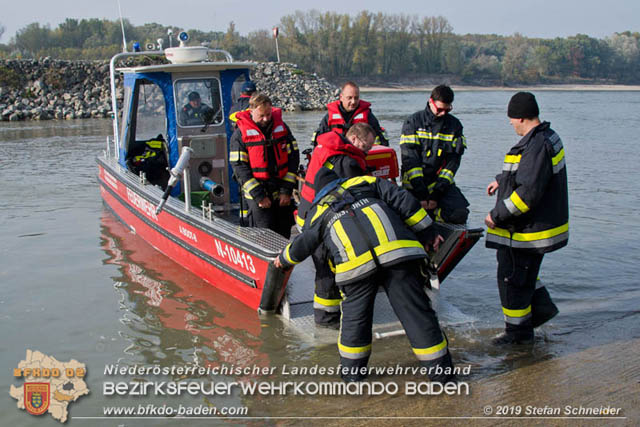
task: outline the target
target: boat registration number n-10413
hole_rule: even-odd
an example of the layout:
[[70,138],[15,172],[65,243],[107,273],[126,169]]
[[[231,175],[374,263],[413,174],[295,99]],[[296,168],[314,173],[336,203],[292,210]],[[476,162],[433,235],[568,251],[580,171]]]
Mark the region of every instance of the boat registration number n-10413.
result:
[[254,265],[253,258],[248,254],[216,239],[214,239],[216,249],[218,256],[229,262],[230,262],[243,268],[249,272],[255,274],[256,270]]

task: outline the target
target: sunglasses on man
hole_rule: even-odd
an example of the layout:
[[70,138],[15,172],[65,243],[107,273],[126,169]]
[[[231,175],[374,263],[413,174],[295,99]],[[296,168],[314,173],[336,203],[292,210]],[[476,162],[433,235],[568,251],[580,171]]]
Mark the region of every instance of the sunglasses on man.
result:
[[445,113],[445,114],[449,112],[453,109],[453,106],[449,104],[448,106],[444,107],[438,107],[432,97],[429,101],[430,101],[437,115],[443,112]]

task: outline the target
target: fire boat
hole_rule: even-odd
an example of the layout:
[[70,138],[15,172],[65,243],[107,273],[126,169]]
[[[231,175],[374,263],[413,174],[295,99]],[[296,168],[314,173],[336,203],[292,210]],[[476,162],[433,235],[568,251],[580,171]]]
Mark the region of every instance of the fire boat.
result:
[[[275,267],[272,262],[289,241],[269,229],[244,227],[240,222],[241,198],[229,161],[229,141],[234,129],[233,123],[228,119],[233,100],[237,98],[255,63],[234,61],[228,52],[203,46],[187,46],[188,34],[179,34],[180,46],[163,49],[159,46],[147,46],[147,50],[119,53],[110,60],[110,71],[113,117],[113,136],[107,137],[106,148],[97,158],[101,197],[108,209],[133,232],[167,257],[250,308],[262,312],[275,312],[303,330],[313,325],[313,263],[308,260],[287,271]],[[443,224],[441,234],[447,236],[439,251],[431,256],[424,287],[436,288],[482,235],[482,230]],[[395,151],[388,147],[375,146],[368,155],[367,160],[373,175],[394,180],[398,175],[398,163]],[[376,299],[376,324],[386,328],[398,321],[382,291]],[[184,114],[196,93],[199,99],[198,114]],[[161,63],[147,64],[150,57],[159,58]]]

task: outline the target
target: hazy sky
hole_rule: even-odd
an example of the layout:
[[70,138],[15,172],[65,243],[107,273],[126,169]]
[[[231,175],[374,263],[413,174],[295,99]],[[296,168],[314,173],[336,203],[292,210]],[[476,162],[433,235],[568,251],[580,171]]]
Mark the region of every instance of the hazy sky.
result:
[[[268,29],[276,25],[281,17],[299,10],[317,9],[323,11],[354,14],[366,8],[371,12],[382,12],[390,14],[408,14],[422,16],[445,16],[457,34],[473,33],[510,35],[517,32],[529,37],[565,37],[581,33],[600,38],[625,30],[640,31],[640,0],[531,0],[527,2],[510,0],[402,0],[398,1],[380,0],[359,1],[329,0],[314,2],[287,0],[266,1],[248,0],[155,0],[120,0],[123,16],[136,25],[152,22],[189,29],[194,28],[207,31],[226,29],[230,21],[234,21],[241,35],[257,29]],[[1,5],[0,24],[6,28],[0,42],[6,43],[15,35],[16,31],[33,22],[38,22],[42,25],[49,24],[53,29],[66,18],[97,18],[116,19],[118,15],[118,0],[28,0],[24,2],[7,0],[0,0]]]

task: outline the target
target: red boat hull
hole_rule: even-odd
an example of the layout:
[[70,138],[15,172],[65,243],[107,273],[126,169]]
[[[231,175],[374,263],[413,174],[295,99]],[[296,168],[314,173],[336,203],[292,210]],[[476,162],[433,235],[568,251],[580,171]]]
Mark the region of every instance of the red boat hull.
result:
[[[217,288],[222,290],[253,309],[274,310],[282,297],[288,276],[272,266],[271,261],[276,254],[260,253],[247,247],[243,247],[228,236],[214,233],[197,223],[193,218],[166,208],[156,216],[154,201],[137,188],[124,180],[116,171],[99,161],[99,169],[100,189],[103,200],[119,219],[126,224],[137,234],[159,251]],[[268,292],[276,295],[265,295],[265,284]]]

